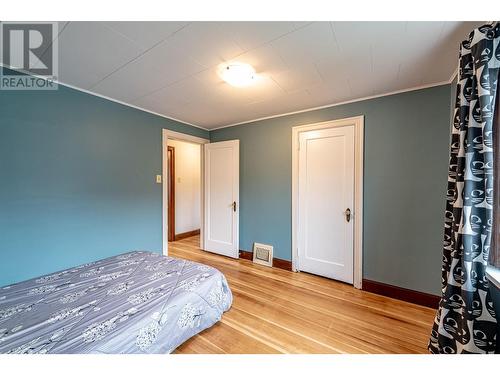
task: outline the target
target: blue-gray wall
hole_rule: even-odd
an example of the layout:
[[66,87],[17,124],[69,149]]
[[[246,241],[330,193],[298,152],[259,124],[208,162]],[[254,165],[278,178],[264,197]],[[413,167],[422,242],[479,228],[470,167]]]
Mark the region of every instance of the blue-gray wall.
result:
[[133,249],[146,249],[161,252],[162,242],[162,200],[161,185],[155,183],[154,176],[161,173],[162,127],[202,137],[209,138],[206,131],[61,86],[58,91],[0,91],[0,286]]
[[[61,86],[58,91],[0,91],[0,286],[132,249],[161,250],[161,185],[154,184],[154,175],[161,173],[161,129],[166,128],[206,138],[209,132]],[[225,128],[210,132],[211,141],[241,139],[240,190],[240,249],[250,250],[254,241],[274,244],[277,258],[291,259],[291,126],[361,115],[365,115],[365,159],[364,278],[439,295],[444,203],[448,156],[451,85],[446,85]]]
[[437,87],[403,93],[225,128],[209,132],[211,141],[240,139],[240,249],[250,250],[254,241],[273,244],[276,258],[291,259],[291,131],[293,126],[361,115],[365,115],[364,186],[364,278],[429,293],[440,294],[440,271],[441,267],[443,227],[449,146],[451,90],[450,84]]

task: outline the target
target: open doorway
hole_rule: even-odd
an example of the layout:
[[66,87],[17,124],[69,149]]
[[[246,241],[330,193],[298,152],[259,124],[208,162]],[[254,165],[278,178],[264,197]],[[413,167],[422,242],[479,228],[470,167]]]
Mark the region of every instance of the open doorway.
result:
[[171,146],[167,146],[167,155],[168,169],[167,178],[168,200],[168,241],[170,242],[175,241],[175,147]]
[[167,142],[167,162],[168,166],[166,179],[168,199],[168,220],[167,229],[169,242],[177,241],[193,237],[199,245],[199,238],[202,221],[201,220],[202,188],[201,177],[201,146],[200,144],[169,138]]
[[[200,200],[199,204],[200,218],[200,234],[196,243],[200,248],[204,248],[204,191],[204,182],[202,177],[204,173],[204,156],[203,149],[204,145],[210,142],[208,139],[194,136],[188,134],[182,133],[167,129],[162,129],[162,182],[163,180],[162,189],[162,251],[163,255],[169,255],[169,240],[168,238],[170,227],[172,227],[174,231],[173,235],[175,240],[175,224],[170,226],[168,217],[169,211],[169,188],[168,180],[169,170],[168,149],[169,141],[173,140],[196,145],[199,147],[199,162],[200,170],[199,174],[200,184]],[[179,207],[176,207],[173,212],[179,211]],[[172,190],[176,194],[175,184]],[[181,184],[183,180],[181,175]]]

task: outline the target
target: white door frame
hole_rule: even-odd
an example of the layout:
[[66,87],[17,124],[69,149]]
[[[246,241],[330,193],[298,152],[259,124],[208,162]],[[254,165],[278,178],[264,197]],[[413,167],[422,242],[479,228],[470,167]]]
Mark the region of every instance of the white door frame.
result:
[[354,126],[355,136],[355,158],[354,207],[353,211],[354,229],[354,241],[353,284],[355,288],[362,289],[362,268],[363,212],[363,160],[364,148],[363,144],[364,124],[364,116],[354,117],[299,126],[292,127],[292,267],[293,271],[298,272],[299,270],[298,244],[299,228],[298,221],[299,215],[298,211],[299,175],[299,139],[300,133],[314,130],[318,130],[346,126]]
[[168,139],[173,139],[198,144],[200,145],[200,173],[201,192],[200,202],[201,206],[200,221],[200,244],[201,248],[204,248],[204,172],[204,150],[203,145],[211,142],[207,139],[198,137],[166,129],[162,129],[162,252],[166,257],[168,254],[168,187],[166,182],[168,178],[168,164],[167,147]]

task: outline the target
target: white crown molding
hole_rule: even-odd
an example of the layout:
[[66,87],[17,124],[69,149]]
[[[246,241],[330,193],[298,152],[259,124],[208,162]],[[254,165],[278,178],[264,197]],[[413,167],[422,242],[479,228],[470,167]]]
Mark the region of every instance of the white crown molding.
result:
[[[179,119],[152,111],[145,108],[141,107],[116,99],[88,90],[69,84],[63,82],[58,80],[53,81],[58,84],[72,89],[78,91],[94,96],[108,100],[116,103],[136,109],[145,112],[171,120],[175,121],[179,123],[195,127],[206,131],[210,131],[210,129],[184,121]],[[14,68],[4,63],[0,62],[0,66],[39,78],[44,78],[43,76],[39,76],[23,70],[18,68]]]
[[459,72],[459,68],[457,65],[457,67],[452,74],[449,80],[449,83],[452,83],[456,76],[457,77]]
[[210,128],[209,131],[213,131],[221,129],[240,125],[249,124],[255,123],[259,121],[281,117],[313,111],[357,102],[374,99],[387,96],[413,91],[445,85],[450,84],[453,80],[456,74],[456,71],[452,76],[450,80],[429,84],[417,86],[405,89],[398,90],[380,94],[354,99],[346,101],[329,104],[321,106],[308,108],[296,111],[275,115],[268,116],[244,121],[221,126],[214,128]]
[[[84,89],[56,80],[54,82],[63,86],[117,103],[126,106],[145,112],[184,124],[198,128],[209,132],[225,128],[247,124],[252,124],[260,121],[297,114],[353,103],[402,93],[450,84],[458,73],[458,66],[451,76],[449,80],[423,85],[416,86],[409,88],[379,94],[325,105],[284,113],[257,118],[229,124],[213,128],[209,128],[194,124],[169,116],[156,112],[128,103],[88,90]],[[29,72],[24,71],[20,69],[13,68],[1,62],[0,61],[0,66],[14,70],[37,77]]]
[[210,131],[210,129],[194,124],[169,116],[153,111],[149,110],[145,108],[128,103],[107,96],[91,91],[77,87],[72,85],[57,81],[57,83],[69,88],[86,93],[87,94],[102,98],[111,101],[145,112],[171,120],[175,121],[182,124],[187,125],[201,129],[206,131]]

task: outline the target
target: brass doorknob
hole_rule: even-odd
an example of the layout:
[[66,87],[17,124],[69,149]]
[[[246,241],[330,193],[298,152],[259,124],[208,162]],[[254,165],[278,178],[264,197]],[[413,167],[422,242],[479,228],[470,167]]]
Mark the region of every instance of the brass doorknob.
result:
[[344,213],[346,217],[346,221],[349,222],[350,222],[351,216],[351,212],[350,208],[347,208],[345,212]]

